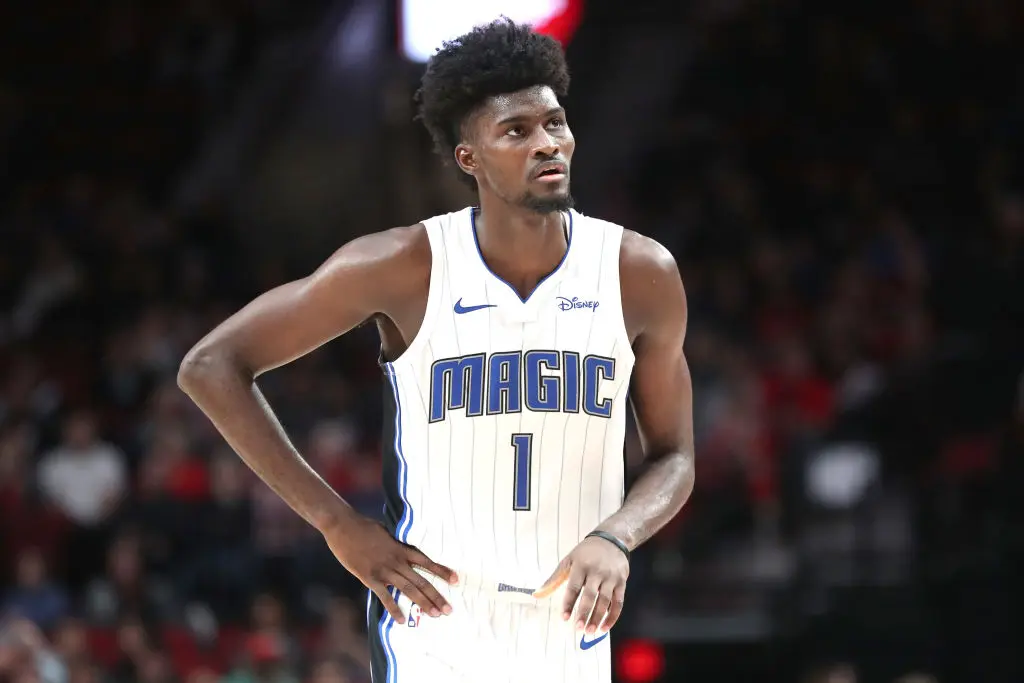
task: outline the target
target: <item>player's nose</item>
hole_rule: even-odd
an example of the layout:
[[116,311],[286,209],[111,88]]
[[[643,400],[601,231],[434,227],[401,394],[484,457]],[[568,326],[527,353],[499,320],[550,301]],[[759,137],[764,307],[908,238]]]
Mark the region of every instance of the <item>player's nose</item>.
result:
[[532,154],[535,158],[542,158],[549,159],[558,156],[560,149],[559,141],[546,131],[541,130],[535,139],[533,147]]

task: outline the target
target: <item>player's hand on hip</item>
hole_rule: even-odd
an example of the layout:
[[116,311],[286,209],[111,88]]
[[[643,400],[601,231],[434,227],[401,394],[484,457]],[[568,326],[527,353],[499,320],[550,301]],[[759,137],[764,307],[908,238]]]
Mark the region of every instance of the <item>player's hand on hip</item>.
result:
[[569,620],[575,610],[576,627],[591,635],[599,630],[609,631],[621,615],[627,578],[629,574],[629,561],[625,554],[613,544],[599,537],[587,537],[562,560],[553,574],[533,595],[538,598],[550,597],[564,582],[566,586],[562,609],[562,620]]
[[433,561],[415,547],[397,541],[378,522],[359,516],[350,523],[333,527],[323,532],[325,540],[338,561],[376,595],[397,623],[404,624],[405,618],[388,588],[392,586],[406,595],[425,613],[433,617],[451,613],[451,607],[434,586],[414,569],[418,567],[453,585],[457,585],[457,576],[454,571]]

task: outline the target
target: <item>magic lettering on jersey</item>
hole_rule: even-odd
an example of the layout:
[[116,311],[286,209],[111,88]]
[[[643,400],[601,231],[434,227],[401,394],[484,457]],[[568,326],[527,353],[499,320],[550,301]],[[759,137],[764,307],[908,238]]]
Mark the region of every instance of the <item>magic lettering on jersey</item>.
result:
[[450,410],[464,410],[467,417],[523,412],[582,412],[597,417],[610,418],[612,413],[612,398],[600,398],[602,381],[615,379],[615,359],[597,355],[582,356],[578,352],[546,350],[532,350],[473,354],[436,360],[431,366],[429,422],[438,422],[445,419]]

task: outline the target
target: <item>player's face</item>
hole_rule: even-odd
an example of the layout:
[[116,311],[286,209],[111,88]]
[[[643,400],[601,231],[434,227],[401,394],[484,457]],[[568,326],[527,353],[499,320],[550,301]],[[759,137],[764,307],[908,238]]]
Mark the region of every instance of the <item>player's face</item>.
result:
[[462,167],[476,177],[482,191],[491,191],[506,201],[539,213],[568,210],[573,204],[570,189],[570,164],[575,144],[563,110],[550,87],[542,86],[490,98],[469,122],[471,142],[456,149],[456,156]]

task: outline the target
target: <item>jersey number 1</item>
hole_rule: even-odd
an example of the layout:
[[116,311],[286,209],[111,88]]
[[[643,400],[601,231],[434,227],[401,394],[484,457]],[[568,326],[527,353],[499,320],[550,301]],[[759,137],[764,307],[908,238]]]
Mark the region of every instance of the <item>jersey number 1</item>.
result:
[[526,511],[530,509],[532,453],[533,434],[513,434],[511,438],[511,444],[514,450],[514,476],[513,509],[517,511]]

